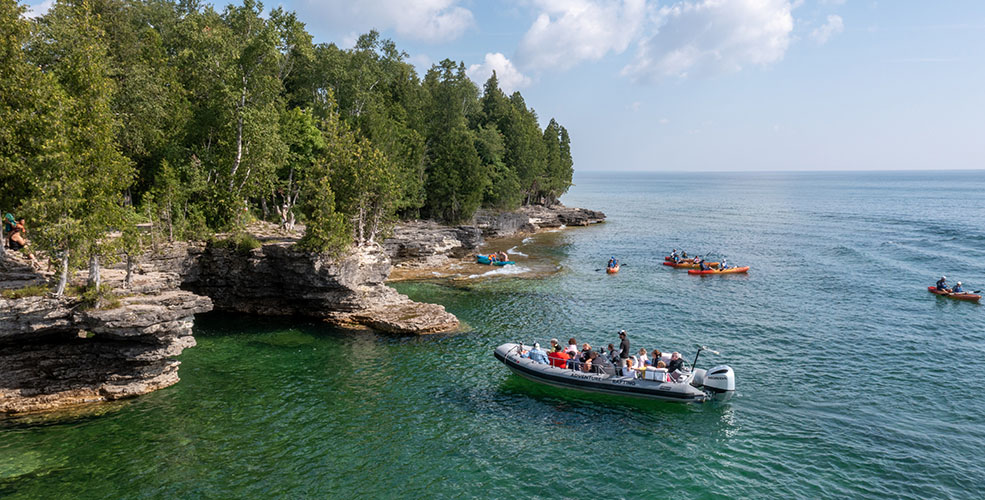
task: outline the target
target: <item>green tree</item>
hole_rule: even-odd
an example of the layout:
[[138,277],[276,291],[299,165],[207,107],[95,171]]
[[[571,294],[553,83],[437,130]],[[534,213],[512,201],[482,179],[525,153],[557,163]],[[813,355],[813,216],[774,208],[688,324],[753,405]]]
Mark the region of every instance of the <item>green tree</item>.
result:
[[72,259],[85,258],[89,263],[89,286],[98,289],[100,282],[100,258],[109,248],[110,243],[103,237],[112,229],[121,227],[124,223],[123,194],[132,182],[133,167],[118,150],[114,141],[118,124],[111,110],[111,102],[114,89],[109,73],[106,35],[100,27],[89,2],[59,1],[41,21],[39,35],[32,49],[44,68],[54,75],[66,93],[64,118],[61,125],[65,133],[67,146],[67,161],[41,166],[31,177],[37,184],[32,202],[33,211],[40,215],[37,232],[51,255],[61,255],[62,277],[57,293],[62,293]]

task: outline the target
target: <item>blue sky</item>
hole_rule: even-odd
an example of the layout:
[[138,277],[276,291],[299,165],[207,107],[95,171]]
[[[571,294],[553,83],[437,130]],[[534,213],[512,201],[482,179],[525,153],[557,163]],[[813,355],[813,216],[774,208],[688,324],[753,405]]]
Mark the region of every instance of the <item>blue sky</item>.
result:
[[317,41],[350,46],[357,35],[374,27],[408,53],[421,74],[434,62],[446,58],[464,62],[479,85],[495,68],[506,91],[520,90],[544,123],[553,116],[570,131],[577,170],[667,170],[671,171],[985,169],[985,1],[764,0],[507,0],[500,2],[464,0],[289,0],[268,4],[296,11]]

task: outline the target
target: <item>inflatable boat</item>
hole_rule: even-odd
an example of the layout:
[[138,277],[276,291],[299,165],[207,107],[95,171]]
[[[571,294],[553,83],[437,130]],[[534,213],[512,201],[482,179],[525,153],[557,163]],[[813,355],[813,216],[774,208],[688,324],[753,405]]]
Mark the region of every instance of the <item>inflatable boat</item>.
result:
[[[719,365],[707,370],[692,368],[688,371],[667,373],[665,369],[649,367],[646,371],[639,371],[636,376],[625,376],[582,372],[578,370],[555,367],[548,364],[542,364],[521,356],[522,352],[529,351],[531,346],[514,343],[506,343],[496,347],[494,356],[516,374],[529,380],[553,386],[590,392],[659,400],[683,402],[703,402],[711,398],[729,399],[735,390],[734,371],[728,365]],[[695,364],[702,351],[707,349],[701,346],[695,356]]]

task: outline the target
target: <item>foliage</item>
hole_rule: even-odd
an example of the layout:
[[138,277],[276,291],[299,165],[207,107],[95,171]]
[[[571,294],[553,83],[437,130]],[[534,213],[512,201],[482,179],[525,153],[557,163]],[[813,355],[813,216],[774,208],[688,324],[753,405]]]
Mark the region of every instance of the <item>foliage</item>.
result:
[[213,240],[210,244],[216,248],[220,248],[232,250],[242,255],[250,254],[254,250],[261,247],[262,243],[254,236],[244,231],[238,231],[225,238]]
[[[120,253],[130,256],[162,241],[205,239],[219,230],[239,233],[250,219],[276,221],[286,230],[303,221],[306,231],[298,246],[311,251],[340,253],[352,245],[375,244],[397,218],[429,217],[448,222],[468,221],[478,208],[513,209],[524,203],[553,203],[570,187],[572,164],[568,131],[552,119],[542,131],[537,115],[517,92],[508,97],[500,90],[495,73],[480,89],[467,77],[464,64],[446,59],[430,67],[421,79],[401,49],[374,30],[359,37],[353,49],[315,43],[293,13],[277,8],[266,12],[256,0],[221,8],[183,0],[59,0],[43,17],[29,21],[15,0],[0,0],[0,208],[28,217],[34,247],[62,268],[61,292],[69,274],[87,262],[94,270]],[[249,248],[253,243],[235,235],[232,248]],[[137,222],[150,226],[150,232],[136,231]]]
[[51,290],[45,285],[31,285],[17,289],[7,289],[0,291],[0,297],[7,299],[18,299],[28,297],[43,296],[48,294]]

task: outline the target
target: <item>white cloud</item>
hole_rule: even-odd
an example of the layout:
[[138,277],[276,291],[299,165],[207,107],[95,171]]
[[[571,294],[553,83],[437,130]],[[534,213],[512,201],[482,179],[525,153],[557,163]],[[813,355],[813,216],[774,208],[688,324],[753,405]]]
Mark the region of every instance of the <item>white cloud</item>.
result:
[[500,87],[507,95],[518,89],[526,86],[531,83],[531,79],[521,73],[509,59],[500,53],[486,53],[484,63],[471,65],[467,70],[467,75],[481,87],[491,75],[494,70],[497,75],[497,79]]
[[35,5],[29,5],[27,10],[24,12],[23,17],[28,18],[34,18],[39,17],[47,13],[47,11],[54,5],[54,0],[45,0]]
[[789,0],[701,0],[697,1],[684,1],[653,11],[651,17],[653,32],[641,40],[634,61],[623,69],[623,74],[641,82],[654,82],[669,77],[684,77],[696,75],[710,75],[738,71],[748,65],[764,66],[781,60],[790,44],[793,27],[792,7]]
[[624,0],[618,1],[596,0],[533,0],[540,13],[521,41],[515,57],[521,66],[528,69],[568,69],[583,61],[599,60],[610,52],[622,53],[637,35],[645,18],[646,6],[645,0]]
[[461,0],[302,0],[298,5],[298,10],[308,14],[309,24],[321,24],[330,25],[340,29],[356,29],[362,33],[374,28],[382,31],[392,29],[399,35],[428,42],[441,42],[457,39],[474,24],[474,16],[470,10],[458,5]]
[[841,5],[845,4],[846,0],[820,0],[821,5]]
[[829,15],[825,24],[813,30],[810,37],[819,45],[822,45],[828,42],[831,37],[841,33],[844,29],[843,19],[837,15]]

